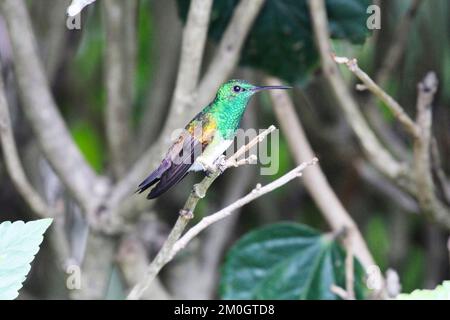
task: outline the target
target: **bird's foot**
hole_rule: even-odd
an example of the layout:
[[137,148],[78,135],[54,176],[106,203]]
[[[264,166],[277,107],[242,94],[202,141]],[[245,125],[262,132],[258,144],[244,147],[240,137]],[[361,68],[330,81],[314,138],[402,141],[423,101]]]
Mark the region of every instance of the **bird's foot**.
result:
[[219,170],[219,171],[221,175],[227,168],[227,163],[225,157],[225,155],[220,155],[214,163],[217,169]]
[[192,210],[182,209],[179,211],[179,215],[184,218],[189,220],[192,219],[193,219],[194,215]]
[[208,161],[200,156],[201,157],[198,157],[196,161],[200,164],[203,170],[209,178],[216,170],[216,168],[214,164],[210,164]]

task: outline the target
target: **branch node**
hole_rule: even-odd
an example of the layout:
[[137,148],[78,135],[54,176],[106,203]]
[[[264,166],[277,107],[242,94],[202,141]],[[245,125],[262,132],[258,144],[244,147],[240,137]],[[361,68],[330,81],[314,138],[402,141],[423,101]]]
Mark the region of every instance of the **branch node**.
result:
[[181,209],[179,212],[179,215],[184,218],[188,220],[190,220],[194,218],[194,214],[193,214],[192,210],[185,209]]
[[196,197],[200,199],[203,199],[205,196],[205,191],[201,189],[200,185],[199,184],[195,184],[193,187],[193,192]]

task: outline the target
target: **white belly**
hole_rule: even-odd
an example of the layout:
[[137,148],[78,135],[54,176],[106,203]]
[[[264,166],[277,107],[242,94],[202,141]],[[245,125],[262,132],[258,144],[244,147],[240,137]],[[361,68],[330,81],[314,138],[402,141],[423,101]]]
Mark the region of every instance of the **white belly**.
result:
[[[225,152],[232,143],[234,139],[226,140],[222,139],[218,139],[218,141],[214,141],[209,145],[207,146],[201,155],[203,161],[211,165],[215,162],[215,160]],[[190,167],[189,171],[202,171],[204,170],[203,165],[202,165],[196,161],[195,161],[193,165]]]

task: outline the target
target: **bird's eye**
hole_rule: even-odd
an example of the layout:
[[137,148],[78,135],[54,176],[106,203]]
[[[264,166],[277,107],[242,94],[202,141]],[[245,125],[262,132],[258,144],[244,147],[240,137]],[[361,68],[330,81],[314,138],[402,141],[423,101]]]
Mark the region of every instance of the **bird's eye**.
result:
[[236,86],[233,87],[233,91],[237,93],[241,92],[242,90],[243,92],[243,88],[241,88],[241,87],[236,85]]

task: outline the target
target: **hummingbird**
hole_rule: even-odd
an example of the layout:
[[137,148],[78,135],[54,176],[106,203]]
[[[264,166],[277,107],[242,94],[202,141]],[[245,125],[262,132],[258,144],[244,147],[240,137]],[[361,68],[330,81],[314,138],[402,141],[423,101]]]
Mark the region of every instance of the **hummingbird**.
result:
[[244,80],[233,79],[221,85],[216,94],[214,100],[210,103],[187,124],[184,130],[170,147],[157,169],[150,173],[144,181],[139,184],[137,192],[141,193],[156,184],[147,196],[147,199],[153,199],[159,196],[181,181],[191,171],[202,171],[208,174],[216,161],[228,148],[232,143],[239,127],[242,118],[251,97],[258,92],[271,89],[290,89],[290,86],[255,86]]

